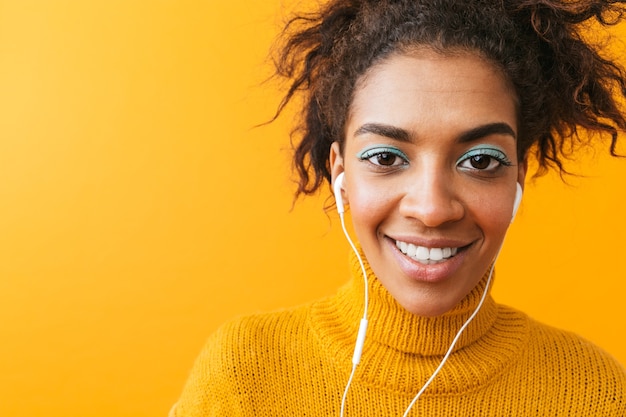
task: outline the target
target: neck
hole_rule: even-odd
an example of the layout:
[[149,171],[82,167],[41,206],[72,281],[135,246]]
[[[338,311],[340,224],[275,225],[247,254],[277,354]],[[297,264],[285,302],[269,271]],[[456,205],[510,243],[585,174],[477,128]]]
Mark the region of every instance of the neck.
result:
[[[368,313],[369,325],[366,344],[373,342],[404,352],[427,356],[442,355],[447,351],[457,332],[477,308],[486,289],[489,270],[478,284],[457,306],[442,315],[434,317],[425,317],[416,315],[404,309],[385,289],[366,263],[366,270],[368,278],[370,304]],[[345,320],[352,320],[356,328],[363,313],[364,293],[362,274],[356,255],[351,255],[351,259],[353,278],[348,286],[343,289],[339,296]],[[461,349],[481,337],[495,321],[497,308],[491,296],[487,295],[481,310],[464,331],[456,345],[455,350]]]

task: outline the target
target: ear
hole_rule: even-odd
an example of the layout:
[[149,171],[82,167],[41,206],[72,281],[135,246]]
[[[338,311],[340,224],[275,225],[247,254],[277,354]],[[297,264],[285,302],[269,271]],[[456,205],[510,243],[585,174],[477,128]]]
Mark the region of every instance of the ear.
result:
[[527,159],[525,159],[519,162],[518,171],[517,181],[521,186],[523,190],[525,186],[525,179],[527,171],[528,165]]
[[[340,144],[337,142],[333,142],[330,149],[329,158],[331,173],[331,178],[332,184],[333,186],[338,175],[344,172],[344,162],[343,157],[341,154]],[[342,187],[342,192],[344,201],[347,201],[347,194],[344,187]]]
[[527,160],[525,159],[520,162],[518,169],[516,195],[515,194],[514,206],[510,223],[514,221],[520,205],[522,198],[523,194],[524,182],[527,169]]

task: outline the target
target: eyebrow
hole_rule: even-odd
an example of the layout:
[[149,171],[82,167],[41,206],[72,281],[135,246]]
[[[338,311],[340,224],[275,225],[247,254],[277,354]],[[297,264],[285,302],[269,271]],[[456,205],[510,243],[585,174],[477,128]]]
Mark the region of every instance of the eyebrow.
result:
[[459,142],[463,143],[470,142],[492,135],[506,135],[510,136],[514,139],[517,139],[517,135],[511,126],[506,123],[502,122],[492,123],[476,127],[465,132],[459,137]]
[[[462,133],[457,141],[462,143],[471,142],[492,135],[507,135],[515,139],[518,137],[512,127],[508,124],[503,122],[496,122],[476,127]],[[358,136],[368,134],[372,134],[385,137],[403,142],[409,142],[411,134],[406,130],[398,127],[385,124],[377,123],[366,123],[358,128],[353,135]]]
[[410,141],[410,135],[408,131],[394,126],[384,124],[374,123],[366,123],[358,128],[355,132],[353,136],[358,136],[368,134],[373,134],[393,139],[404,142]]

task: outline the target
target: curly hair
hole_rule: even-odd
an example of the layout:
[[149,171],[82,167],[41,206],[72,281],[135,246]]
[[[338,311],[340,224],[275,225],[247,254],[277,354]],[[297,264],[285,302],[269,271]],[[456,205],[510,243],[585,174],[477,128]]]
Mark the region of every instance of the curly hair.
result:
[[614,62],[601,56],[598,49],[584,39],[583,32],[594,19],[602,26],[612,25],[620,21],[626,8],[625,1],[603,0],[331,0],[317,12],[298,15],[289,20],[282,33],[283,44],[275,61],[277,75],[289,79],[289,87],[276,113],[277,118],[293,97],[300,96],[304,99],[300,121],[292,132],[293,161],[299,180],[296,195],[311,194],[318,190],[325,180],[330,182],[329,152],[332,143],[337,141],[343,149],[344,128],[358,79],[373,65],[394,53],[424,45],[440,52],[463,50],[480,54],[502,69],[514,87],[519,104],[519,133],[517,149],[520,158],[535,157],[538,175],[553,167],[562,174],[566,172],[563,163],[579,145],[591,143],[597,135],[610,138],[609,152],[615,156],[619,131],[626,131],[626,119],[619,100],[626,95],[625,71]]

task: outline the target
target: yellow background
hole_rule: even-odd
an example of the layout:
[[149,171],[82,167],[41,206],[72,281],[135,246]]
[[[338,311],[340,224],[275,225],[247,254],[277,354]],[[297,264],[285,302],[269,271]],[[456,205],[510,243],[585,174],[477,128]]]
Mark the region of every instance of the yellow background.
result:
[[[301,202],[290,213],[293,185],[289,180],[288,116],[268,127],[252,128],[270,117],[279,97],[273,84],[261,85],[270,70],[267,52],[281,19],[282,1],[153,0],[49,1],[0,1],[0,416],[164,416],[178,395],[194,359],[207,336],[223,321],[236,315],[289,306],[332,293],[346,278],[348,250],[333,211],[327,216],[322,210],[327,194]],[[625,246],[626,160],[592,157],[578,169],[588,177],[565,187],[557,178],[547,177],[528,187],[522,209],[510,233],[499,265],[495,293],[499,301],[519,307],[542,321],[581,333],[626,363],[626,328],[623,310],[626,294]]]

